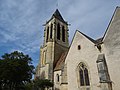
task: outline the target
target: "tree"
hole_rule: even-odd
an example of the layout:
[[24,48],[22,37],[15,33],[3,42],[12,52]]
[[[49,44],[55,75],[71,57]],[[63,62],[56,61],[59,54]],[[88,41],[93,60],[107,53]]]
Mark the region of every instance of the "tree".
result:
[[49,89],[47,88],[53,87],[53,83],[51,81],[47,79],[42,79],[36,78],[34,81],[34,86],[37,88],[41,88],[41,90],[44,90],[45,88]]
[[31,62],[32,62],[32,59],[28,56],[30,55],[25,55],[21,52],[15,51],[11,53],[10,54],[6,53],[1,57],[0,62],[0,90],[2,89],[9,90],[20,90],[18,89],[23,88],[24,83],[29,82],[32,77],[32,74],[34,74],[34,67]]
[[34,88],[34,84],[31,80],[31,82],[27,82],[24,87],[25,87],[25,90],[36,90]]

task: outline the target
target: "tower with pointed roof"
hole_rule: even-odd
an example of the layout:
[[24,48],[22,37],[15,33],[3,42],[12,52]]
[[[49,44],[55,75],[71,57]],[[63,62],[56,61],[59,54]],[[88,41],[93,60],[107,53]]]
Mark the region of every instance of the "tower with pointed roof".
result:
[[62,54],[63,53],[67,51],[69,46],[68,33],[68,25],[67,23],[63,18],[60,13],[58,9],[56,9],[56,10],[50,19],[50,20],[47,21],[45,25],[44,34],[44,42],[42,47],[41,45],[40,52],[40,62],[36,70],[37,70],[36,72],[36,76],[40,77],[41,78],[52,80],[53,80],[53,71],[56,64]]
[[[68,36],[68,26],[67,22],[63,19],[60,13],[57,8],[56,10],[52,16],[49,21],[46,22],[44,32],[44,42],[40,50],[40,62],[37,67],[36,70],[36,78],[37,76],[43,79],[48,79],[54,82],[54,86],[52,90],[119,90],[120,88],[120,76],[119,78],[120,72],[120,22],[120,7],[117,7],[115,11],[108,27],[103,37],[99,38],[100,39],[95,40],[83,33],[77,30],[75,34],[71,43],[70,47],[69,47]],[[68,51],[68,46],[69,48],[69,50]]]

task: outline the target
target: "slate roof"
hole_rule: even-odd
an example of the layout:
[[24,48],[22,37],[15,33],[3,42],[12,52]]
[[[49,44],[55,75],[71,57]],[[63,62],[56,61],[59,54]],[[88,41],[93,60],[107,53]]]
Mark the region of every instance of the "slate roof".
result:
[[109,24],[104,34],[104,36],[96,40],[93,39],[83,33],[79,31],[79,32],[92,42],[97,45],[98,44],[102,44],[104,41],[105,35],[106,35],[108,31],[112,21],[114,17],[116,12],[119,10],[120,10],[120,7],[118,6],[117,6],[114,12]]
[[103,37],[99,38],[95,40],[83,33],[77,30],[77,31],[87,38],[89,40],[95,44],[99,44],[102,43],[103,39]]
[[53,15],[53,16],[63,22],[65,22],[58,9],[56,9],[56,10]]
[[48,21],[47,22],[47,23],[53,19],[54,18],[56,18],[66,24],[68,23],[63,19],[63,18],[58,9],[56,9],[56,10],[53,14],[50,20]]
[[95,40],[83,33],[79,31],[78,32],[80,33],[92,42],[95,43]]
[[68,52],[64,52],[64,54],[63,52],[57,63],[56,64],[55,69],[54,67],[54,71],[61,70],[64,65],[65,61],[65,59],[67,55]]

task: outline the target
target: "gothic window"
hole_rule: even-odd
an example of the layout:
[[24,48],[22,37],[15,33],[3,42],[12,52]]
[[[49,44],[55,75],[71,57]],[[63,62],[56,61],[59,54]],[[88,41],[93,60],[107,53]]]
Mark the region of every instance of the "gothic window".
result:
[[63,25],[62,28],[62,41],[65,42],[65,29]]
[[50,35],[51,40],[52,38],[52,34],[53,28],[53,24],[51,24]]
[[59,74],[56,75],[57,82],[59,82]]
[[90,86],[89,75],[88,70],[85,64],[81,63],[80,62],[79,69],[79,74],[80,86]]
[[[111,82],[110,78],[107,65],[106,61],[105,56],[104,54],[100,54],[100,56],[99,54],[97,59],[96,63],[97,61],[98,72],[100,80],[100,83],[108,84],[109,87],[107,88],[106,86],[105,89],[108,90],[112,90],[112,80]],[[103,87],[105,86],[100,86]]]
[[49,27],[47,27],[47,32],[46,41],[48,41],[49,35]]
[[98,57],[97,62],[98,72],[100,80],[100,82],[106,82],[110,81],[107,68],[107,64],[106,63],[104,54],[100,54]]
[[60,24],[58,22],[57,27],[57,39],[60,40]]

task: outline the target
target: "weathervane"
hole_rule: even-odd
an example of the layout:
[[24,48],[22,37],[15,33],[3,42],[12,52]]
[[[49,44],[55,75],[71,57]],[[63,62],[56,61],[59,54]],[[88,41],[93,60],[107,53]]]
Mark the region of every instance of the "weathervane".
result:
[[58,8],[58,0],[57,1],[56,7]]

